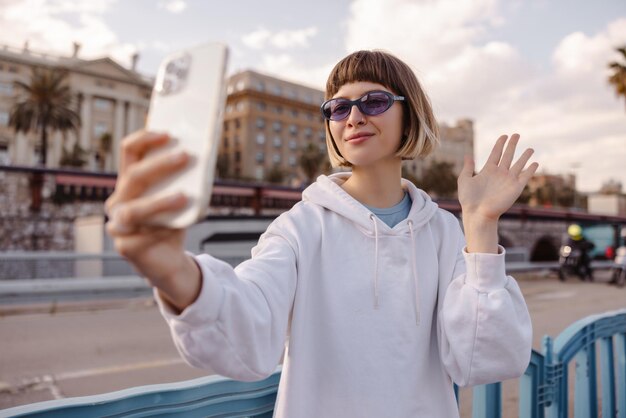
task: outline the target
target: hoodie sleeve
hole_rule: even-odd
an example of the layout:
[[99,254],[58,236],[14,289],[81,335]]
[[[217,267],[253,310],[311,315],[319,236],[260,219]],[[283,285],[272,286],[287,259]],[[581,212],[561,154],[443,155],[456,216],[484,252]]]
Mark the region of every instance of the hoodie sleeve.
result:
[[202,286],[200,294],[195,302],[177,315],[155,294],[161,312],[169,326],[176,347],[183,358],[192,366],[210,370],[221,375],[238,380],[247,381],[260,380],[272,374],[279,362],[284,349],[290,312],[295,292],[297,274],[295,253],[288,241],[282,236],[272,233],[268,230],[253,249],[251,258],[233,269],[229,264],[205,254],[194,257],[202,272]]
[[532,327],[529,313],[520,289],[516,281],[505,273],[505,249],[499,245],[499,254],[467,253],[463,234],[459,233],[456,262],[451,276],[452,280],[444,291],[443,303],[439,304],[438,321],[438,332],[440,352],[443,363],[452,380],[459,386],[475,385],[495,382],[518,377],[526,370],[530,359],[532,340]]

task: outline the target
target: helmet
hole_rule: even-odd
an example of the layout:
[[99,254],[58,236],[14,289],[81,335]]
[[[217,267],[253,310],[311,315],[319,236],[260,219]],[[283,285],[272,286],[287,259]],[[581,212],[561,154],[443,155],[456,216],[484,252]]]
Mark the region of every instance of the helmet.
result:
[[582,228],[579,226],[581,225],[573,224],[568,227],[568,234],[572,239],[577,241],[582,239]]

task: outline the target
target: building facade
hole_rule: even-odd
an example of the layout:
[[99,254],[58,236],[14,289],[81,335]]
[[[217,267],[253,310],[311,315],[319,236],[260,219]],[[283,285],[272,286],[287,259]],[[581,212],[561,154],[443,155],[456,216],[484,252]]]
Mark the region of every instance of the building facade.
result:
[[404,162],[405,166],[416,178],[421,178],[430,165],[434,162],[446,162],[451,164],[454,174],[458,176],[463,168],[465,154],[474,157],[474,136],[473,121],[466,119],[461,119],[453,126],[443,123],[439,123],[440,142],[433,152],[425,158]]
[[319,108],[324,96],[322,91],[248,70],[232,75],[227,84],[227,100],[224,119],[223,136],[219,151],[218,164],[222,164],[224,177],[261,181],[266,180],[271,170],[281,170],[285,175],[285,184],[294,184],[299,178],[299,158],[304,147],[311,143],[325,153],[325,127]]
[[[68,153],[76,143],[86,152],[86,163],[83,168],[90,171],[118,171],[120,141],[123,137],[145,125],[153,81],[135,71],[137,57],[133,57],[133,68],[124,68],[109,58],[87,60],[79,58],[80,46],[75,43],[73,56],[63,57],[36,53],[25,48],[21,49],[0,47],[0,164],[35,166],[38,161],[39,134],[33,131],[27,135],[17,134],[8,126],[10,110],[19,93],[13,86],[14,81],[29,82],[32,68],[38,67],[67,69],[70,89],[75,96],[76,111],[81,116],[81,125],[77,136],[72,131],[65,134],[56,132],[48,137],[47,167],[59,167],[64,148]],[[319,109],[324,97],[323,91],[248,70],[231,75],[227,82],[227,98],[222,136],[218,153],[218,173],[221,177],[257,181],[267,180],[275,171],[281,171],[284,184],[299,184],[304,177],[299,161],[303,149],[311,144],[325,154],[325,125]],[[464,154],[473,155],[473,123],[469,120],[460,120],[456,126],[440,125],[441,145],[426,159],[406,162],[407,169],[419,178],[431,161],[446,161],[453,164],[455,173],[461,172]]]
[[127,134],[143,127],[148,108],[153,81],[139,74],[135,69],[138,56],[133,57],[133,68],[126,69],[109,58],[86,60],[79,58],[80,45],[74,44],[74,54],[70,57],[55,56],[32,52],[25,46],[22,50],[6,47],[0,48],[0,164],[27,165],[36,165],[38,161],[39,133],[32,132],[27,135],[17,134],[8,126],[10,110],[19,93],[13,86],[14,80],[29,83],[32,69],[36,67],[51,68],[61,68],[67,70],[69,87],[75,97],[76,112],[81,116],[81,125],[77,136],[72,131],[64,135],[57,132],[48,137],[47,167],[58,167],[65,147],[66,152],[71,150],[77,143],[86,153],[85,169],[93,171],[116,171],[118,166],[120,140]]

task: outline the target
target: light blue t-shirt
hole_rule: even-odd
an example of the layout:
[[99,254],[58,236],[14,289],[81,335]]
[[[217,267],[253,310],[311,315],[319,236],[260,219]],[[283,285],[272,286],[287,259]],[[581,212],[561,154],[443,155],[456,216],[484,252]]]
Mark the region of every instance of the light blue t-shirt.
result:
[[389,208],[377,208],[366,205],[363,205],[366,207],[374,214],[378,217],[384,222],[391,228],[392,228],[400,222],[407,218],[410,211],[411,206],[412,202],[409,194],[405,192],[404,197],[401,202],[394,206]]

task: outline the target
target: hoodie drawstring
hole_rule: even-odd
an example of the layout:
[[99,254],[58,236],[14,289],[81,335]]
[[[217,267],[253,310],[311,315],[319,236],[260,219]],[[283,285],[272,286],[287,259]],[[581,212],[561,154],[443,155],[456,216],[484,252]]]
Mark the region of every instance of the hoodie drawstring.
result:
[[374,261],[375,259],[374,276],[374,305],[375,309],[378,309],[379,305],[378,278],[378,246],[379,242],[378,229],[377,223],[374,215],[370,213],[370,219],[373,221],[375,234],[375,254]]
[[[420,321],[419,300],[419,291],[416,261],[416,255],[417,257],[413,226],[413,222],[409,219],[408,224],[410,233],[412,249],[411,254],[411,265],[413,278],[414,296],[414,305],[416,321],[416,325],[419,325]],[[370,218],[373,222],[375,235],[375,255],[374,259],[375,263],[374,270],[374,279],[373,283],[374,291],[374,306],[377,310],[379,306],[378,271],[379,245],[379,239],[378,226],[374,215],[370,213]]]
[[413,227],[413,223],[410,219],[408,222],[411,238],[412,250],[411,255],[412,269],[414,282],[415,309],[416,321],[416,325],[419,325],[420,321],[419,302],[419,294],[418,279],[416,261],[416,250],[414,234]]

